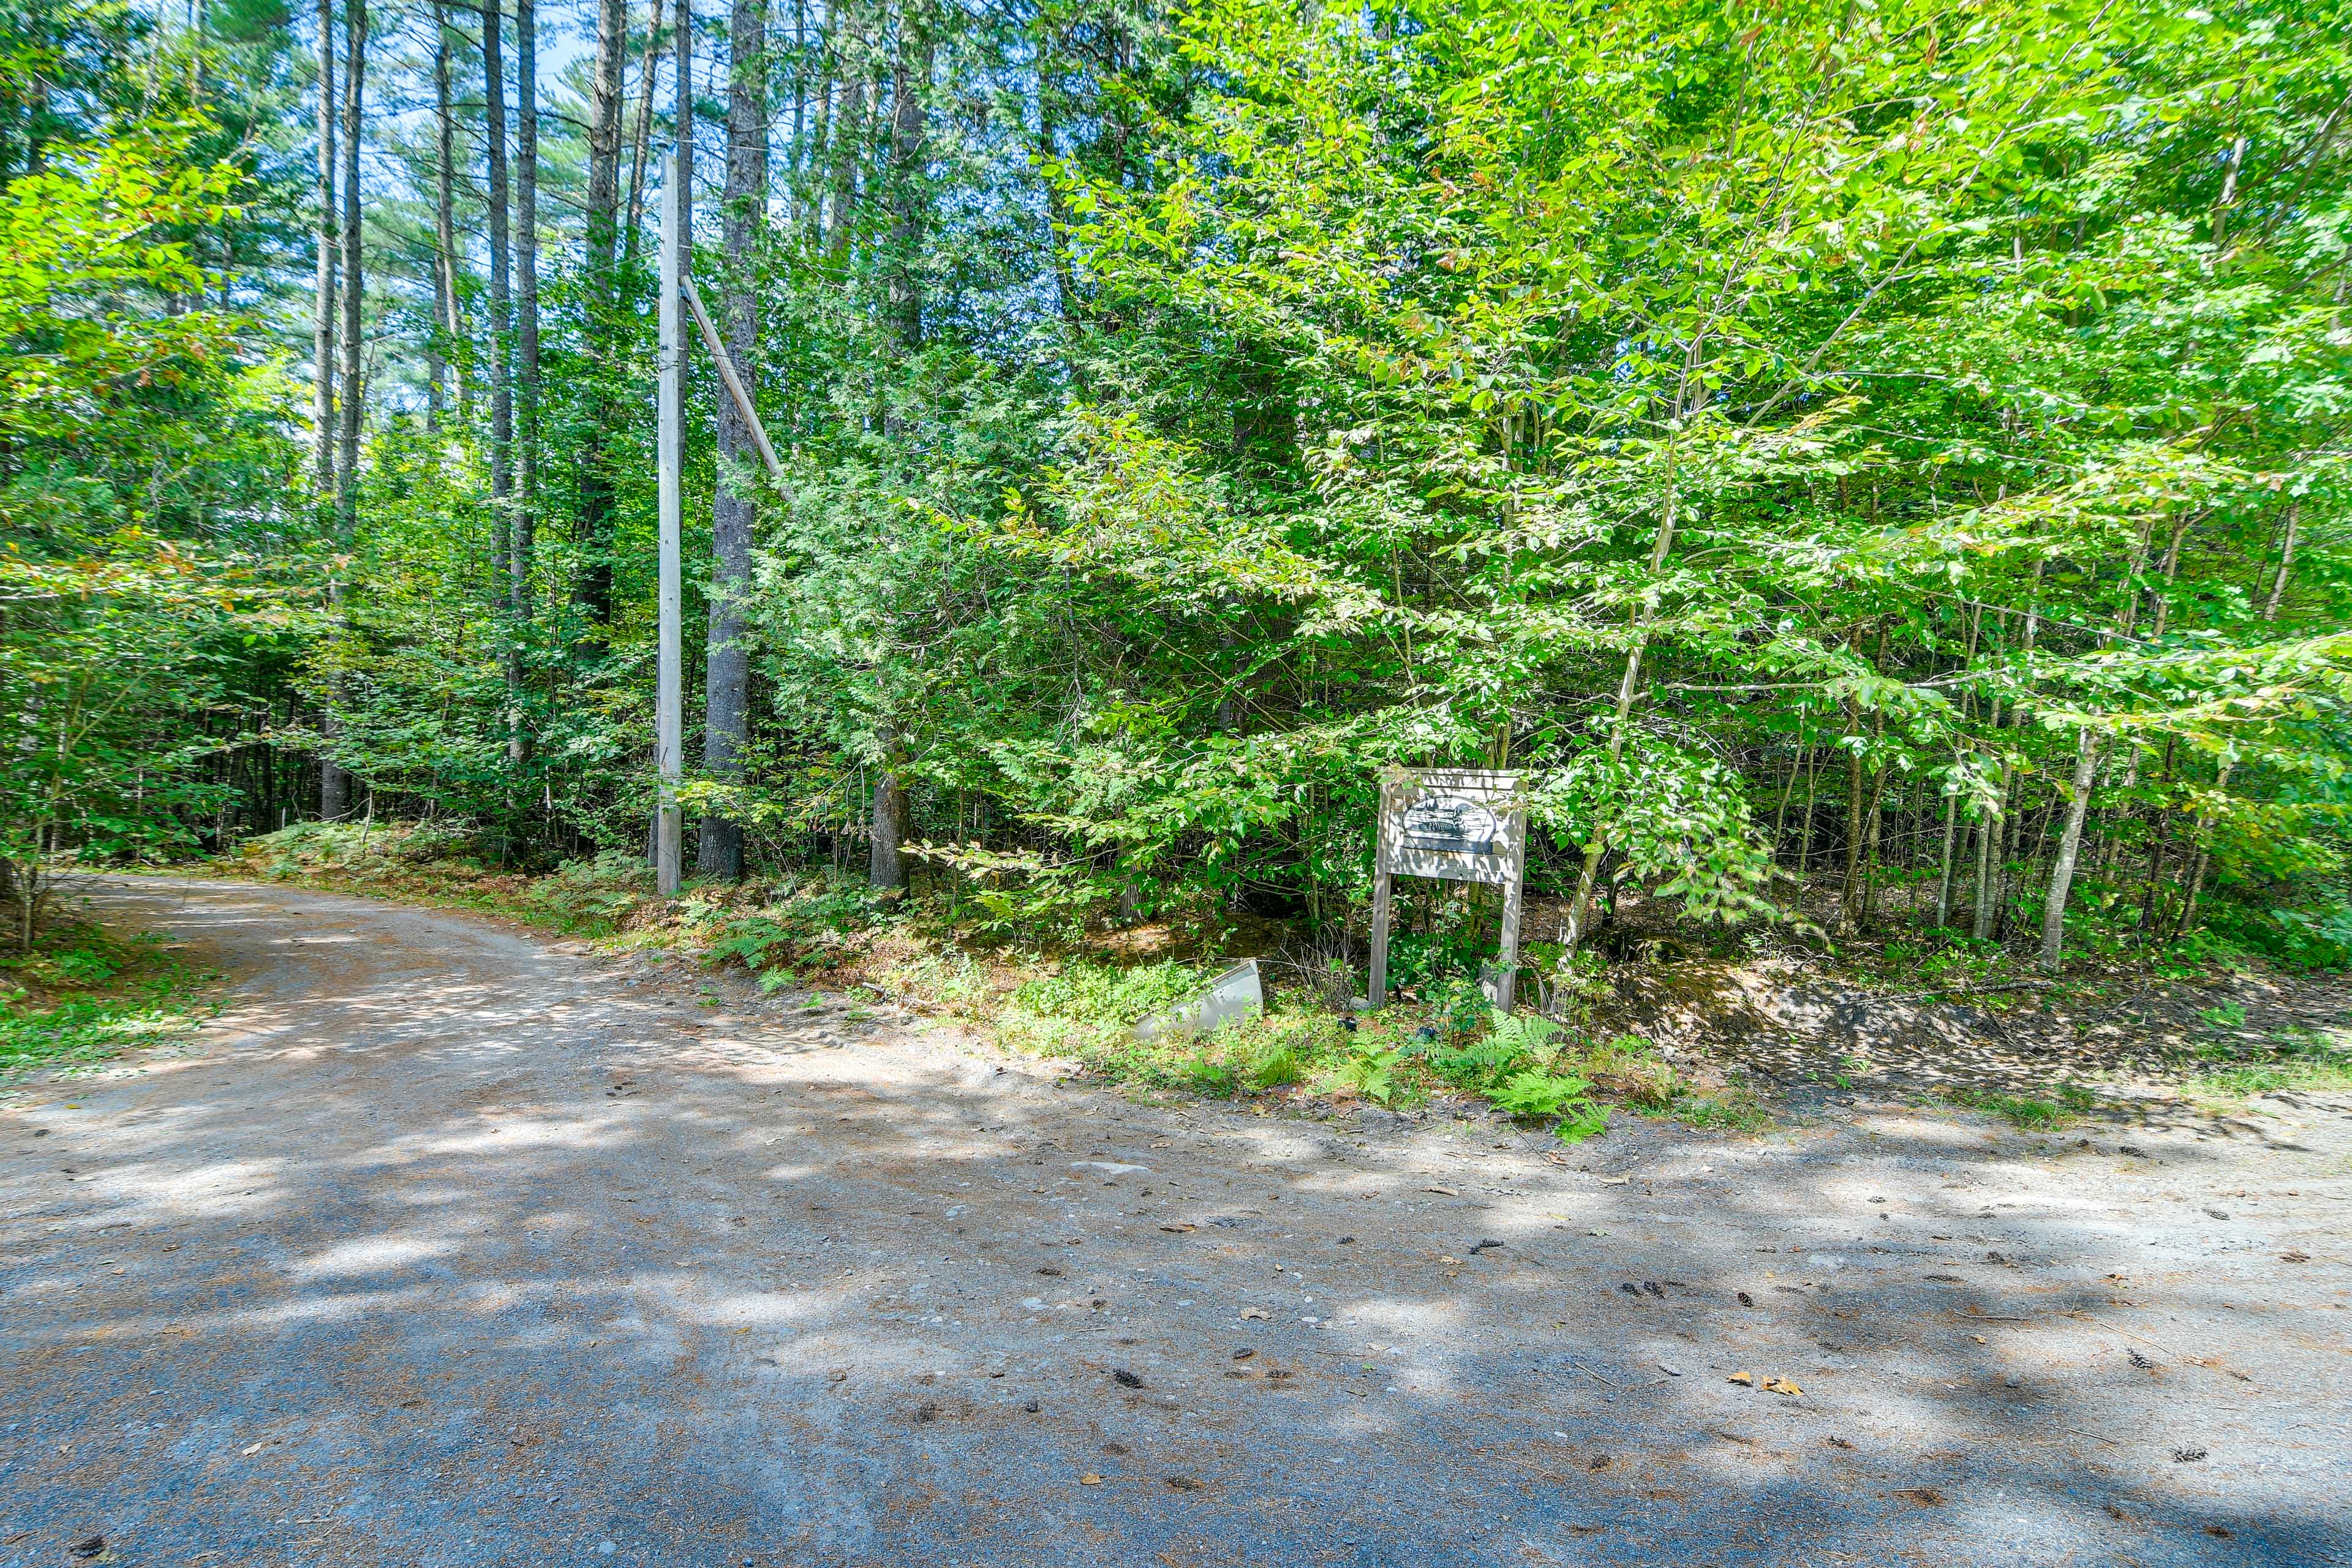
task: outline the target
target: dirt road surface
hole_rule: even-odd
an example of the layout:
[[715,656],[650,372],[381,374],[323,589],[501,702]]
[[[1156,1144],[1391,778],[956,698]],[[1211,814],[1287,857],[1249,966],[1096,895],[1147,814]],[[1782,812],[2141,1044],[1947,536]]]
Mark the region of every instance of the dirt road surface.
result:
[[1297,1119],[1202,1101],[1136,1102],[901,1020],[675,979],[460,916],[259,887],[139,881],[100,891],[109,912],[165,931],[231,975],[226,1009],[200,1039],[78,1079],[18,1084],[0,1110],[0,1563],[54,1564],[95,1534],[112,1562],[141,1564],[2315,1564],[2352,1561],[2352,1354],[2343,1198],[2352,1187],[2352,1105],[2310,1100],[2223,1123],[2084,1127],[2047,1138],[1885,1103],[1758,1142],[1633,1121],[1564,1155],[1489,1120]]

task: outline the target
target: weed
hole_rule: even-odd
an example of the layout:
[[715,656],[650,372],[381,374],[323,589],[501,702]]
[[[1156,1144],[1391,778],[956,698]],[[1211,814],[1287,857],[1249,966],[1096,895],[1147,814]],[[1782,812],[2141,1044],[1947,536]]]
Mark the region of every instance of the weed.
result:
[[2199,1010],[2198,1016],[2211,1028],[2233,1030],[2242,1028],[2246,1022],[2246,1011],[2242,1004],[2232,1001]]
[[1287,1046],[1276,1045],[1264,1051],[1250,1063],[1247,1074],[1249,1083],[1261,1089],[1294,1085],[1304,1081],[1306,1074],[1297,1054]]
[[47,931],[34,952],[0,961],[0,1078],[36,1068],[76,1065],[109,1058],[124,1050],[163,1043],[193,1027],[198,1019],[193,994],[210,976],[180,959],[153,936],[118,937],[94,925],[62,923]]
[[2233,1110],[2253,1096],[2287,1091],[2339,1091],[2352,1089],[2352,1049],[2339,1037],[2316,1033],[2301,1037],[2289,1037],[2257,1059],[2193,1077],[2185,1087],[2190,1098],[2210,1110]]
[[1713,1096],[1687,1095],[1675,1102],[1671,1114],[1693,1129],[1759,1133],[1770,1130],[1774,1120],[1752,1094],[1741,1089],[1728,1089]]
[[[2002,1117],[2020,1130],[2032,1131],[2050,1131],[2067,1125],[2076,1118],[2067,1108],[2053,1101],[1958,1087],[1944,1090],[1944,1098],[1954,1104]],[[2075,1090],[2088,1099],[2087,1092]]]

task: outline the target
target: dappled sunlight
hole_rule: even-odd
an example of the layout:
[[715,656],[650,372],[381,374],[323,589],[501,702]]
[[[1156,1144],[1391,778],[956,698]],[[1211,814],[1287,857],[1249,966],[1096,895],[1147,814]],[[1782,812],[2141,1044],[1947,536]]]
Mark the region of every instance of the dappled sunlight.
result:
[[[899,1037],[794,1054],[634,1006],[607,1008],[574,980],[492,982],[455,953],[403,1013],[387,985],[352,984],[382,1019],[319,1025],[300,1059],[247,1007],[224,1017],[205,1058],[15,1107],[0,1180],[9,1215],[5,1295],[41,1440],[54,1447],[137,1419],[150,1386],[182,1421],[207,1410],[235,1466],[261,1466],[277,1406],[315,1411],[317,1440],[388,1453],[490,1433],[526,1497],[712,1476],[779,1530],[803,1528],[809,1487],[842,1488],[868,1529],[897,1484],[1075,1488],[1082,1471],[1148,1482],[1186,1519],[1248,1504],[1225,1476],[1279,1468],[1284,1491],[1410,1539],[1427,1488],[1525,1477],[1507,1512],[1529,1561],[1648,1561],[1670,1541],[1733,1542],[1737,1519],[1769,1512],[1806,1551],[1978,1534],[2120,1552],[2221,1527],[2302,1551],[2330,1527],[2262,1497],[2265,1434],[2298,1430],[2315,1483],[2336,1473],[2322,1389],[2276,1389],[2253,1364],[2263,1341],[2320,1357],[2342,1326],[2340,1274],[2284,1295],[2249,1283],[2276,1247],[2206,1217],[2206,1147],[2182,1139],[2145,1158],[1900,1114],[1743,1142],[1634,1122],[1558,1154],[1485,1123],[1402,1132],[1071,1091]],[[740,1441],[738,1430],[825,1435],[814,1448]],[[485,1025],[464,998],[495,994],[512,1024]],[[534,1007],[535,987],[566,990],[571,1023]],[[171,1463],[124,1460],[164,1486]]]

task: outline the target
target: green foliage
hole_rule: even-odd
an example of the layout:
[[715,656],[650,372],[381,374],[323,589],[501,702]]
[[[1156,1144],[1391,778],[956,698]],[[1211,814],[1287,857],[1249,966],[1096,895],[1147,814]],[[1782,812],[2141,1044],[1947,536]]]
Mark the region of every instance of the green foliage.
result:
[[2070,1124],[2080,1113],[2069,1104],[1964,1087],[1956,1087],[1945,1091],[1945,1098],[1955,1104],[1999,1116],[2022,1131],[2053,1131]]
[[190,1032],[200,1019],[195,996],[208,977],[150,935],[124,938],[93,925],[64,921],[47,928],[32,952],[0,956],[0,1079],[28,1070],[70,1067],[99,1061],[130,1049],[165,1044]]
[[1533,1119],[1558,1117],[1574,1106],[1589,1101],[1591,1084],[1581,1078],[1555,1076],[1546,1069],[1535,1068],[1513,1072],[1488,1096],[1493,1106],[1508,1115]]

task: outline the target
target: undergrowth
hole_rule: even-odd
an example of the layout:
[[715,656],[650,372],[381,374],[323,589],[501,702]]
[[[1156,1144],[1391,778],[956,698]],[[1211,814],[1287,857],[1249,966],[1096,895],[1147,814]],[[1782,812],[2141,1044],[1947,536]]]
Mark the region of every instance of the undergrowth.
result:
[[68,1067],[99,1061],[132,1048],[164,1043],[190,1030],[202,1017],[197,994],[211,975],[180,957],[152,934],[122,936],[93,924],[62,921],[46,930],[31,954],[0,954],[0,1079],[37,1068]]

